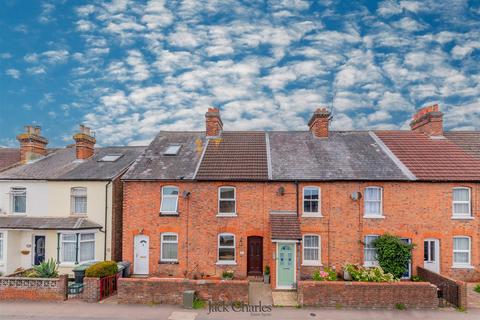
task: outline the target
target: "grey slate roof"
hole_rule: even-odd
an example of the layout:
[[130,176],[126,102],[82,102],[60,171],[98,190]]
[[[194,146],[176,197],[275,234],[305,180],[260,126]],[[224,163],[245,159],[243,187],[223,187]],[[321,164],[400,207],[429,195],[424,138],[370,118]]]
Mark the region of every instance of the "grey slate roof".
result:
[[[98,180],[111,180],[121,173],[144,151],[145,147],[114,147],[96,148],[94,156],[86,160],[77,160],[75,154],[75,147],[60,149],[35,162],[14,167],[0,173],[0,180]],[[97,161],[109,154],[120,154],[124,155],[114,162],[107,162]]]
[[45,230],[71,230],[94,229],[100,229],[103,227],[96,223],[90,221],[85,218],[71,217],[26,217],[24,216],[20,217],[8,216],[6,217],[0,217],[0,228],[7,229],[22,229]]
[[[206,142],[205,132],[169,132],[161,131],[147,148],[144,153],[129,169],[122,179],[125,180],[166,180],[193,179]],[[164,152],[170,144],[181,144],[181,147],[177,155],[164,155]]]
[[277,180],[408,180],[408,178],[367,132],[357,131],[355,132],[330,132],[329,138],[316,138],[309,132],[269,132],[270,154],[272,166],[272,179]]

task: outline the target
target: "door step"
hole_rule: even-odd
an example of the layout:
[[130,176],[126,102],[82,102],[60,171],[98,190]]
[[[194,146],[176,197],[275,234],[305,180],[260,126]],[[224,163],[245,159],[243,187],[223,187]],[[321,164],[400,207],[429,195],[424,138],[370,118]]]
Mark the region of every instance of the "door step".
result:
[[274,306],[285,307],[294,307],[298,306],[298,296],[296,291],[273,291],[272,294],[273,302]]
[[250,282],[262,282],[264,281],[263,276],[248,276],[247,279]]

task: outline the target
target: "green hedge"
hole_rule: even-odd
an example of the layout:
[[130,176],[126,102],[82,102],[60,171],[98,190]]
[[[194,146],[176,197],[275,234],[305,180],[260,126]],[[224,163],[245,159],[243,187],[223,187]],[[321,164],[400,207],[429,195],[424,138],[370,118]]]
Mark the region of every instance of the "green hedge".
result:
[[119,272],[118,271],[117,263],[113,261],[102,261],[104,262],[99,262],[92,265],[88,268],[86,270],[85,275],[86,277],[101,278],[114,275]]

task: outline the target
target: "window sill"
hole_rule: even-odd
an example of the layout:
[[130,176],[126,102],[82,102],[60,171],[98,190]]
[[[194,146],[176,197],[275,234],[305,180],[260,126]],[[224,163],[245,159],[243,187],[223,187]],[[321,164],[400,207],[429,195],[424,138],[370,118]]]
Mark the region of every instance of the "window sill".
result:
[[159,261],[159,264],[170,265],[177,265],[179,264],[178,260],[174,261]]
[[160,216],[179,216],[179,212],[160,212]]
[[324,216],[320,213],[304,213],[303,212],[302,217],[311,218],[320,218]]
[[86,213],[70,213],[70,216],[73,217],[86,217],[89,215]]
[[455,269],[474,269],[474,266],[470,265],[452,265],[452,267],[450,268]]
[[238,264],[234,261],[218,261],[217,260],[216,265],[236,265]]
[[215,216],[217,217],[237,217],[237,216],[236,212],[235,214],[224,214],[220,213]]
[[318,262],[304,262],[303,261],[302,266],[309,267],[320,267],[324,265],[322,263],[317,261]]
[[366,219],[385,219],[385,216],[383,215],[364,215],[363,218]]
[[27,213],[7,213],[7,216],[27,216]]
[[472,216],[452,216],[451,219],[454,220],[473,220],[476,219]]

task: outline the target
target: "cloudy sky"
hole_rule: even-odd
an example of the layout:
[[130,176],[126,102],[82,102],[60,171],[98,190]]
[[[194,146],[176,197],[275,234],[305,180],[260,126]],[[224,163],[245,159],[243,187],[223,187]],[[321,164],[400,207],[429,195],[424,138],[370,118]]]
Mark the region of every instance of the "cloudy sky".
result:
[[16,145],[15,137],[25,124],[39,124],[53,146],[67,145],[80,122],[93,127],[100,145],[145,144],[160,130],[201,130],[204,126],[204,113],[209,106],[220,107],[226,130],[305,130],[307,120],[314,109],[321,105],[333,106],[333,128],[338,130],[406,128],[414,109],[437,102],[445,114],[445,124],[448,129],[480,130],[480,1],[445,0],[405,1],[331,1],[277,0],[267,1],[207,0],[161,1],[44,1],[1,0],[0,8],[0,146]]

